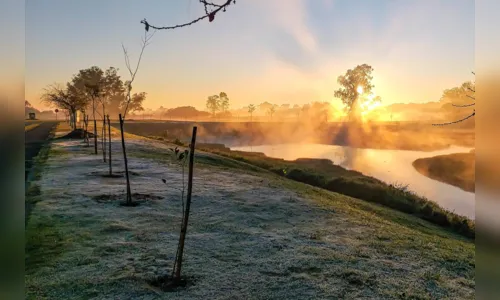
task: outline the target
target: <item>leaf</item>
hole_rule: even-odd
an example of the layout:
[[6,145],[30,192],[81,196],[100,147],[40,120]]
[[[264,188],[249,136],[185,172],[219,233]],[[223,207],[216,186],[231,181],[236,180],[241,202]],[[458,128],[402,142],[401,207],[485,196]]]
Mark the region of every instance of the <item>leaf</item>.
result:
[[189,154],[189,150],[186,149],[184,152],[186,156]]
[[185,157],[185,153],[182,153],[180,154],[178,159],[181,160]]
[[176,147],[175,150],[175,154],[177,155],[179,151],[178,147]]
[[173,148],[169,148],[170,151],[174,152],[174,149]]
[[162,182],[166,184],[166,179],[162,179]]
[[212,12],[208,15],[209,17],[209,22],[212,22],[214,20],[215,16],[215,12],[216,11]]

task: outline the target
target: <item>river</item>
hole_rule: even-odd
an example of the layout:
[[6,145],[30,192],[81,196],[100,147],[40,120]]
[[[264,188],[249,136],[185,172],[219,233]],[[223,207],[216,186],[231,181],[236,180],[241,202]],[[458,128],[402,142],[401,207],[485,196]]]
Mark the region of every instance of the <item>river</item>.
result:
[[319,158],[328,159],[345,168],[355,170],[389,183],[398,183],[408,185],[410,190],[435,202],[444,208],[475,220],[475,194],[461,189],[429,178],[416,171],[412,164],[415,159],[453,153],[468,152],[473,148],[468,148],[453,146],[446,149],[426,152],[420,151],[394,150],[364,149],[330,145],[314,144],[280,144],[278,145],[263,145],[257,146],[231,147],[232,150],[260,152],[270,157],[291,160],[299,158]]

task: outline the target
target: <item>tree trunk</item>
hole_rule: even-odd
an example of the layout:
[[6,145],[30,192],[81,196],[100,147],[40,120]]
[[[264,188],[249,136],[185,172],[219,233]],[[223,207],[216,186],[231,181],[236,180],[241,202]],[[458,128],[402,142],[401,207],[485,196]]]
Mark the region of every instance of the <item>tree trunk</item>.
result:
[[73,118],[71,126],[74,129],[72,130],[76,130],[77,126],[76,119],[76,112],[75,110],[71,110],[73,111],[71,112],[73,117],[72,120]]
[[85,119],[84,124],[85,124],[84,131],[85,131],[84,133],[87,145],[89,148],[90,144],[88,130],[89,116],[87,115],[84,116]]
[[186,205],[183,219],[183,223],[181,227],[181,230],[178,249],[179,251],[176,264],[177,268],[175,274],[175,280],[180,282],[181,276],[182,258],[183,256],[184,244],[187,231],[188,221],[190,209],[191,200],[192,192],[193,177],[194,157],[197,128],[195,125],[193,128],[191,144],[190,145],[189,162],[188,185],[186,200]]
[[94,148],[96,156],[98,154],[97,143],[98,143],[97,140],[97,123],[95,117],[94,120],[94,131],[93,129],[94,133]]
[[124,135],[123,124],[124,126],[124,121],[121,114],[119,114],[120,129],[121,133],[121,138],[123,154],[125,167],[126,181],[126,185],[127,191],[126,189],[127,194],[126,203],[127,207],[132,205],[132,201],[129,176],[128,168],[128,164],[126,152]]
[[112,152],[111,135],[111,126],[110,122],[109,115],[107,115],[108,128],[109,152],[109,175],[112,176]]

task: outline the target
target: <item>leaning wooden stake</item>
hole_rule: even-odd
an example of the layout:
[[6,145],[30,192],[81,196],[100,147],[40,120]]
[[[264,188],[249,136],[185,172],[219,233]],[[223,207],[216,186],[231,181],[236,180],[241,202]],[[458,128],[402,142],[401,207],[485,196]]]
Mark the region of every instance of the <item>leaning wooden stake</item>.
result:
[[178,253],[176,265],[177,267],[175,274],[175,281],[180,281],[181,277],[181,271],[184,243],[187,231],[188,221],[190,209],[192,190],[193,177],[194,155],[196,138],[197,128],[195,125],[193,128],[191,144],[190,145],[189,159],[188,184],[186,200],[186,205],[183,219],[183,223],[181,227],[181,231],[180,235]]
[[111,138],[111,127],[109,115],[107,115],[108,128],[109,146],[109,175],[112,176],[112,154],[111,147],[112,149]]
[[98,153],[98,149],[97,142],[98,144],[97,137],[97,123],[95,117],[94,120],[94,144],[95,152],[96,156]]
[[128,164],[126,152],[124,135],[123,124],[124,126],[124,121],[121,114],[119,114],[119,120],[120,124],[121,136],[122,147],[124,159],[125,168],[126,180],[126,190],[127,194],[126,203],[127,207],[132,205],[132,201],[130,185],[128,168]]

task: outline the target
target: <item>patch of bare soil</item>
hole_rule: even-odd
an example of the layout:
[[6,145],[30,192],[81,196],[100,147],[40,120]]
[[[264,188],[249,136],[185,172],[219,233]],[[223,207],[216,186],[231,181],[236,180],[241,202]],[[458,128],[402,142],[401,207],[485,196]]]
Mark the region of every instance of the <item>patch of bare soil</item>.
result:
[[84,130],[82,129],[76,129],[63,136],[56,138],[59,139],[83,139],[86,131],[88,138],[92,138],[94,137],[94,134],[90,132]]
[[188,286],[194,285],[195,281],[194,277],[187,277],[181,276],[180,280],[177,280],[169,275],[163,275],[165,276],[160,276],[153,279],[147,281],[148,284],[165,292],[175,292],[183,288],[190,287]]

